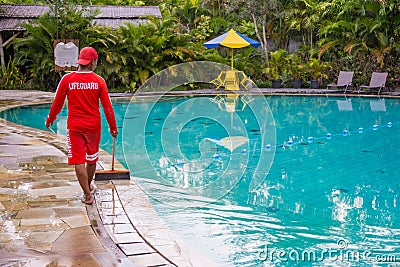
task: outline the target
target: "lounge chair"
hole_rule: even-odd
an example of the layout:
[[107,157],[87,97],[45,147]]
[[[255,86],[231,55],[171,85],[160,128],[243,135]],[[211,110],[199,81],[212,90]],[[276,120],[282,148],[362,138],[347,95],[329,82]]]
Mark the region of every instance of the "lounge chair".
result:
[[254,86],[254,82],[242,72],[241,72],[243,75],[243,77],[240,83],[247,91],[251,90]]
[[221,72],[218,77],[210,82],[211,83],[215,85],[217,91],[222,85],[223,87],[224,83],[222,79],[222,74],[223,76],[224,72]]
[[373,72],[371,77],[369,85],[361,85],[359,88],[358,92],[359,94],[362,89],[367,89],[369,93],[370,91],[371,93],[372,89],[378,89],[378,95],[380,94],[381,90],[385,87],[386,81],[388,74],[387,72],[381,72],[383,73],[377,72]]
[[352,86],[352,82],[354,71],[340,71],[339,74],[338,78],[337,83],[332,83],[327,85],[327,91],[328,91],[330,87],[343,88],[344,90],[344,92],[345,94],[349,86]]

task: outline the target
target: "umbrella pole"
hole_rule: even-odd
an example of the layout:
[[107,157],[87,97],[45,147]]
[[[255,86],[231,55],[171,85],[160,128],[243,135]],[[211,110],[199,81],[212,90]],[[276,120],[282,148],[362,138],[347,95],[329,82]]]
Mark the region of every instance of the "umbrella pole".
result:
[[234,55],[233,57],[234,50],[235,49],[231,48],[231,68],[234,69]]

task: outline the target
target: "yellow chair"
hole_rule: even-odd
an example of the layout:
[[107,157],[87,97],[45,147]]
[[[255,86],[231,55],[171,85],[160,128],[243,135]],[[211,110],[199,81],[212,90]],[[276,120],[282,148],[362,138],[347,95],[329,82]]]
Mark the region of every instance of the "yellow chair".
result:
[[253,88],[253,81],[247,77],[248,76],[243,73],[245,72],[241,72],[243,76],[243,77],[240,83],[244,88],[248,91],[248,90]]
[[217,91],[220,87],[225,87],[225,90],[236,91],[240,90],[240,84],[244,89],[248,90],[247,91],[253,87],[253,83],[247,76],[243,71],[231,70],[227,70],[229,71],[221,71],[219,75],[216,79],[212,80],[211,83],[215,85]]
[[210,82],[215,85],[215,89],[217,90],[223,85],[223,81],[222,81],[218,78],[215,79]]
[[225,90],[229,90],[234,91],[240,90],[239,86],[239,82],[238,75],[236,70],[229,70],[227,71],[226,72],[224,82]]
[[226,72],[222,71],[217,78],[211,81],[211,83],[215,85],[217,91],[221,86],[224,86],[224,82],[223,77],[225,73]]

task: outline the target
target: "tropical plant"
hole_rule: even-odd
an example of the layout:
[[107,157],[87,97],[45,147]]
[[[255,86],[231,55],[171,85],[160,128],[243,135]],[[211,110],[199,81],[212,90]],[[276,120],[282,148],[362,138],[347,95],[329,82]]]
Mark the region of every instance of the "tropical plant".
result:
[[[123,78],[119,81],[124,85],[129,85],[129,90],[133,90],[135,86],[139,86],[145,82],[150,76],[172,65],[193,60],[196,53],[188,46],[190,36],[176,24],[173,18],[167,17],[161,20],[157,19],[151,19],[148,23],[139,25],[127,24],[126,26],[118,28],[115,32],[115,40],[119,44],[114,47],[110,47],[106,53],[107,58],[103,68],[112,67],[104,73],[107,75],[114,75],[114,79],[118,79]],[[122,76],[116,77],[119,72]],[[113,78],[112,76],[107,78]]]
[[89,30],[91,30],[90,26],[91,20],[96,14],[87,12],[84,7],[78,10],[73,1],[64,2],[60,0],[56,0],[54,4],[50,6],[50,12],[44,14],[37,19],[29,22],[23,25],[26,29],[22,38],[16,38],[14,42],[16,50],[16,61],[20,66],[25,68],[26,73],[28,80],[32,81],[32,85],[34,89],[49,90],[54,90],[62,74],[54,70],[54,41],[58,39],[77,39],[85,41]]
[[291,29],[295,29],[302,38],[304,45],[308,44],[311,48],[315,46],[316,42],[318,28],[321,22],[321,14],[322,8],[325,2],[316,0],[298,0],[294,1],[288,5],[288,18],[287,22]]
[[329,67],[330,69],[330,64],[326,62],[324,62],[317,58],[310,58],[307,64],[307,69],[311,76],[313,80],[317,80],[320,85],[321,81],[323,78],[327,78],[328,76],[325,72]]
[[276,20],[276,15],[279,14],[278,9],[278,0],[267,1],[261,0],[231,0],[228,5],[229,11],[239,15],[238,19],[243,19],[248,20],[253,22],[255,33],[259,42],[261,43],[261,49],[263,52],[263,56],[266,64],[269,60],[270,45],[269,42],[272,35],[276,36],[274,32],[275,30],[273,25]]
[[273,80],[279,80],[284,72],[286,71],[287,67],[287,51],[284,49],[280,49],[278,50],[270,53],[269,57],[268,66],[265,70],[266,76]]
[[292,53],[288,55],[288,72],[291,77],[296,80],[302,80],[306,77],[307,69],[307,65],[304,61],[299,55],[295,53]]
[[385,58],[389,56],[392,50],[396,45],[395,38],[399,35],[398,31],[400,23],[400,10],[394,6],[397,5],[394,1],[350,1],[336,0],[329,3],[328,14],[319,30],[320,36],[326,36],[320,41],[323,52],[336,46],[343,46],[343,50],[347,53],[357,55],[369,56],[375,60],[382,69],[385,64]]
[[227,0],[204,0],[203,2],[206,7],[211,11],[213,18],[218,17],[224,17],[225,13],[225,7],[227,3]]
[[203,8],[201,5],[202,0],[185,0],[182,5],[170,5],[171,9],[171,16],[176,18],[177,22],[181,25],[186,29],[186,33],[188,33],[196,27],[199,21],[201,21],[202,16],[209,16],[211,15],[208,9]]
[[26,89],[27,87],[26,79],[24,75],[17,66],[17,65],[14,58],[14,60],[10,60],[7,65],[7,66],[4,67],[2,72],[0,72],[0,90],[6,89],[7,90],[15,90]]

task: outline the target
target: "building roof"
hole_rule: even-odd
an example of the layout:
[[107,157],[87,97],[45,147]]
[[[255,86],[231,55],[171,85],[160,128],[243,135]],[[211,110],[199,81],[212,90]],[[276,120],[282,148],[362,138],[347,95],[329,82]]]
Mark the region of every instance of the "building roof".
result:
[[[127,23],[138,24],[146,21],[146,16],[161,17],[161,12],[157,6],[88,6],[88,10],[98,10],[99,14],[95,16],[93,21],[101,25],[115,27],[121,26]],[[7,4],[2,4],[0,7],[0,31],[17,31],[26,30],[20,25],[24,23],[29,21],[27,20],[36,18],[45,13],[50,11],[49,7],[45,5]]]

